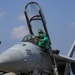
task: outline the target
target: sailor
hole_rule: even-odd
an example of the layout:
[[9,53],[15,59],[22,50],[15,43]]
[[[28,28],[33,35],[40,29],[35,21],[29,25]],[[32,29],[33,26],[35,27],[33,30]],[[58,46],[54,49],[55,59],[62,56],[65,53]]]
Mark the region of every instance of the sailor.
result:
[[38,29],[38,32],[39,36],[37,36],[38,40],[38,46],[39,46],[46,51],[50,48],[49,40],[46,34],[47,33],[43,33],[45,32],[41,29]]
[[58,54],[57,55],[59,54],[59,50],[53,50],[51,48],[51,45],[50,45],[48,36],[46,34],[42,29],[38,29],[38,32],[39,36],[37,36],[38,44],[39,47],[44,51],[49,53],[50,55],[51,51],[52,50],[53,55],[54,54]]

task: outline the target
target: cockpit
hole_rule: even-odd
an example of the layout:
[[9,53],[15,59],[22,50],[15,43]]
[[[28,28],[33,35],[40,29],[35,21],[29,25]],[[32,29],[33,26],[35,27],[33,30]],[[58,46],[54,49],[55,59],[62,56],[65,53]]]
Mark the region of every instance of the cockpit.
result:
[[34,35],[30,34],[32,35],[27,35],[23,38],[22,42],[30,42],[36,44],[37,44],[37,41]]

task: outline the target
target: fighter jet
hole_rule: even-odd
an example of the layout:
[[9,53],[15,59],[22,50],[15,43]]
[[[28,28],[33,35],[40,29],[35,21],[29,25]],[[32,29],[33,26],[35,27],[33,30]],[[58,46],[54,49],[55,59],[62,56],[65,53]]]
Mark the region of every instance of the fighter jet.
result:
[[37,74],[42,75],[40,74],[45,75],[70,75],[70,70],[71,68],[74,75],[75,73],[75,59],[71,58],[73,54],[75,47],[75,42],[73,47],[70,51],[67,56],[62,55],[58,54],[58,55],[52,52],[53,51],[52,47],[50,50],[50,54],[47,52],[42,51],[42,47],[41,49],[37,44],[37,41],[35,36],[39,35],[38,34],[38,29],[40,29],[41,28],[47,35],[48,36],[50,45],[51,45],[51,42],[48,32],[46,25],[46,21],[43,13],[41,8],[40,7],[38,3],[34,2],[29,2],[25,7],[24,13],[26,18],[27,23],[30,35],[26,35],[20,43],[15,45],[12,47],[6,50],[2,53],[1,52],[0,59],[0,70],[6,72],[13,72],[17,74],[18,75],[23,75],[27,74],[29,75],[29,74],[33,75],[31,74],[36,75],[34,74],[39,75]]

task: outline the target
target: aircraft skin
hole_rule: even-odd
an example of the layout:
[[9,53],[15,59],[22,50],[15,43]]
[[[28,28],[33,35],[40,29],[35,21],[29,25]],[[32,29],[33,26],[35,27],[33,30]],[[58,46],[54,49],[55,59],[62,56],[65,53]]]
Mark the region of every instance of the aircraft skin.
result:
[[23,73],[21,72],[30,72],[36,69],[37,69],[42,72],[45,70],[48,71],[50,71],[52,66],[51,65],[51,61],[49,55],[47,53],[43,53],[41,52],[39,47],[36,45],[29,42],[22,42],[19,44],[15,45],[2,53],[0,56],[0,70],[2,70],[8,72],[17,72],[15,73],[19,72]]
[[[22,75],[21,73],[29,73],[33,71],[34,72],[35,70],[39,72],[36,74],[40,73],[43,74],[45,72],[47,73],[44,75],[48,75],[48,72],[49,74],[52,70],[52,65],[51,61],[52,62],[51,58],[48,53],[46,53],[42,51],[41,51],[40,47],[37,46],[37,45],[30,42],[22,42],[18,44],[17,44],[3,52],[2,54],[1,52],[0,59],[0,69],[1,71],[10,72],[14,72],[14,73]],[[75,63],[75,60],[71,58],[67,57],[63,55],[62,57],[62,55],[58,55],[54,54],[54,56],[56,60],[57,66],[60,73],[58,74],[60,75],[64,75],[64,72],[63,72],[65,68],[62,67],[64,67],[66,63],[71,63]],[[74,64],[73,64],[73,69],[75,66]],[[74,70],[73,71],[75,72]]]
[[[2,71],[9,72],[13,72],[21,75],[25,75],[21,73],[23,73],[27,74],[30,73],[34,75],[36,75],[34,74],[38,75],[39,73],[43,75],[49,75],[47,74],[54,75],[70,75],[70,67],[72,70],[73,74],[75,74],[75,59],[69,58],[72,57],[75,47],[75,43],[74,46],[73,50],[70,51],[68,55],[68,56],[53,54],[52,52],[53,58],[54,60],[55,58],[55,62],[53,65],[52,61],[53,63],[52,56],[51,58],[49,54],[42,51],[41,50],[41,49],[38,45],[37,47],[36,40],[34,33],[35,31],[33,33],[33,28],[36,28],[35,26],[33,27],[32,21],[33,22],[35,23],[36,20],[38,23],[39,19],[41,21],[44,28],[44,30],[47,35],[49,39],[50,44],[51,46],[51,43],[47,29],[45,21],[44,16],[41,11],[41,10],[38,4],[35,2],[31,2],[26,5],[24,13],[25,13],[26,18],[30,34],[31,35],[29,35],[25,38],[23,39],[21,43],[17,44],[10,48],[6,50],[2,53],[0,55],[0,70]],[[37,14],[33,15],[30,19],[29,15],[30,15],[28,11],[27,11],[29,6],[31,6],[31,5],[35,7],[37,7],[38,5],[39,10],[38,8],[38,13],[40,14]],[[51,74],[52,70],[55,73]],[[26,39],[28,40],[23,40]],[[54,68],[53,66],[54,65]]]

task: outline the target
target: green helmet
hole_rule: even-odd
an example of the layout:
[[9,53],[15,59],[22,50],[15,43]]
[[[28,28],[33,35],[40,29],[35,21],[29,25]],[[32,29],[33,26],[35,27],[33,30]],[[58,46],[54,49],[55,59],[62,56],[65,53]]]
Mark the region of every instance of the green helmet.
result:
[[38,29],[38,33],[43,33],[43,30],[42,29]]

